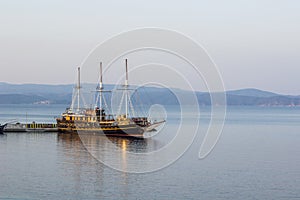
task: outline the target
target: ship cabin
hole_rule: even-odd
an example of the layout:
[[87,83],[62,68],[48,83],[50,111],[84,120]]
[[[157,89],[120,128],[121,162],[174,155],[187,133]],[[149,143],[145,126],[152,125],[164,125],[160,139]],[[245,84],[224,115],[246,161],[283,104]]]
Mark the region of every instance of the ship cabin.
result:
[[62,121],[73,122],[91,122],[93,123],[105,121],[114,121],[114,119],[113,115],[108,115],[106,114],[104,109],[99,109],[98,107],[95,109],[83,109],[76,113],[72,112],[69,111],[71,110],[67,110],[62,116]]

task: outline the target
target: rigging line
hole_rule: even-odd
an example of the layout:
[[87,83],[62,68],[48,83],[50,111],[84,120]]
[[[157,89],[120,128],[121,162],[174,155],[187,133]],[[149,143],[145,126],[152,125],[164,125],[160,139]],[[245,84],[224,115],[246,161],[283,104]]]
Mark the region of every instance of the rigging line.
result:
[[94,107],[98,107],[99,97],[100,96],[99,93],[98,89],[99,85],[98,87],[97,85],[94,97]]
[[110,113],[110,110],[106,101],[106,99],[104,95],[103,98],[104,107],[107,109],[108,113]]
[[75,87],[73,90],[73,95],[71,105],[71,110],[74,110],[74,107],[77,95],[77,91]]
[[128,98],[129,102],[129,105],[131,109],[132,115],[132,117],[136,117],[136,115],[132,102],[131,97]]
[[122,106],[124,99],[124,93],[123,91],[122,96],[119,106],[117,114],[120,115],[121,113]]
[[[97,107],[98,107],[99,97],[98,93],[96,96],[95,105]],[[99,104],[99,106],[100,106],[100,105]]]
[[81,91],[79,94],[80,94],[80,99],[82,100],[83,104],[83,108],[87,108],[87,105],[85,99],[83,95],[84,94],[87,96],[89,93]]
[[136,93],[134,93],[136,98],[134,98],[136,101],[136,105],[139,105],[140,102],[141,108],[141,113],[143,116],[147,116],[146,108],[144,106],[143,101],[142,101],[138,91],[138,89],[136,89],[135,92]]

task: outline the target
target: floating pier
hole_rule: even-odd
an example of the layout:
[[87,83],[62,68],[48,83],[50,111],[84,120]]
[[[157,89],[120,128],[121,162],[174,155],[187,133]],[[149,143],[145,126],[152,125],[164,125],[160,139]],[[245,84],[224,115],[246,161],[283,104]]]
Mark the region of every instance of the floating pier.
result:
[[38,123],[32,122],[34,123],[23,123],[7,124],[5,128],[4,126],[3,132],[56,132],[58,131],[56,123]]

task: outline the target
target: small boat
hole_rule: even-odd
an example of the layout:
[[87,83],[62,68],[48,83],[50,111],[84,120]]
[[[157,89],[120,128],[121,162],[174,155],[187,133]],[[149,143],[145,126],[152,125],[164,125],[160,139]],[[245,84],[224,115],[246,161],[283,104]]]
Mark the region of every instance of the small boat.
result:
[[3,134],[4,133],[4,129],[7,125],[7,123],[3,125],[0,124],[0,134]]
[[[102,63],[100,63],[100,81],[96,90],[97,94],[97,99],[95,103],[94,108],[80,108],[79,100],[81,99],[80,92],[81,87],[80,82],[80,68],[78,68],[78,81],[74,93],[71,106],[62,114],[61,118],[57,118],[57,128],[60,133],[64,133],[97,134],[103,134],[108,136],[127,137],[137,137],[141,138],[145,132],[155,131],[155,128],[163,124],[166,120],[151,122],[148,117],[142,116],[133,116],[133,104],[130,98],[129,92],[128,75],[127,59],[125,60],[126,68],[126,76],[125,83],[121,89],[117,89],[123,91],[122,99],[121,97],[120,102],[120,106],[124,105],[125,109],[125,113],[117,113],[116,115],[107,113],[107,106],[105,103],[105,99],[103,96],[103,92],[111,92],[104,90],[102,79]],[[77,100],[77,108],[74,106]],[[129,108],[131,111],[131,116],[129,113]]]

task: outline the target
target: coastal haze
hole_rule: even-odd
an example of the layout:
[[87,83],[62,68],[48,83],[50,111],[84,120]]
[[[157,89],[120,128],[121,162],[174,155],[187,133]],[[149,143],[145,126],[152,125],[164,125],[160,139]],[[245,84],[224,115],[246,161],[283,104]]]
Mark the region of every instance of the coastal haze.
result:
[[[73,89],[75,88],[75,84],[61,85],[31,84],[11,84],[0,82],[0,104],[65,104],[70,105],[71,103]],[[227,91],[226,93],[227,101],[227,105],[240,106],[263,106],[267,107],[272,106],[300,106],[300,96],[285,95],[249,88],[251,89],[246,89]],[[197,97],[199,105],[206,106],[211,106],[211,95],[207,92],[183,90],[174,88],[164,88],[147,86],[138,88],[137,86],[132,86],[137,88],[137,93],[132,94],[132,98],[140,98],[140,101],[147,105],[158,104],[167,106],[168,105],[178,105],[178,99],[174,96],[174,92],[182,95],[194,93]],[[86,98],[89,99],[91,92],[95,91],[97,84],[89,84],[82,84],[82,86],[87,92]],[[117,87],[115,85],[107,84],[103,86],[108,90],[112,90]],[[190,100],[185,100],[185,105],[193,104]],[[106,94],[106,98],[110,99],[111,94]],[[90,106],[89,104],[84,106]]]
[[[291,0],[283,1],[258,0],[245,2],[236,0],[207,2],[195,1],[187,3],[180,1],[156,1],[142,2],[135,0],[127,2],[117,1],[102,2],[98,1],[83,2],[79,1],[38,1],[34,0],[24,1],[16,1],[2,0],[0,4],[0,21],[2,25],[0,35],[0,58],[1,74],[1,81],[13,83],[62,84],[72,84],[75,80],[76,67],[80,65],[92,49],[104,41],[119,33],[140,27],[159,27],[177,31],[186,35],[202,45],[208,52],[219,68],[225,84],[226,90],[233,90],[245,88],[256,88],[282,94],[299,95],[300,91],[299,87],[297,87],[300,61],[300,42],[298,36],[300,32],[299,18],[300,20],[299,2]],[[91,69],[97,70],[97,62]],[[129,62],[134,63],[134,59]],[[197,88],[201,90],[206,88]]]

